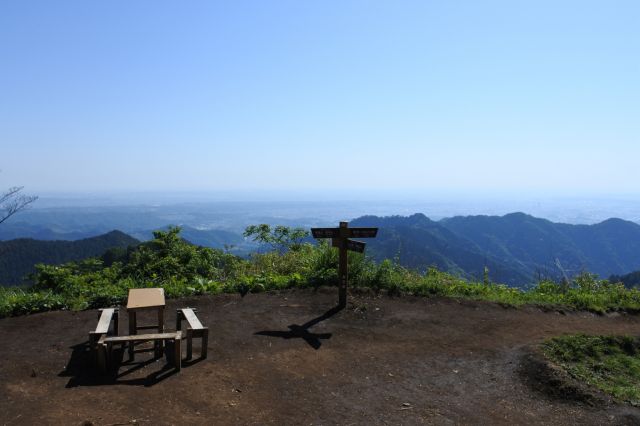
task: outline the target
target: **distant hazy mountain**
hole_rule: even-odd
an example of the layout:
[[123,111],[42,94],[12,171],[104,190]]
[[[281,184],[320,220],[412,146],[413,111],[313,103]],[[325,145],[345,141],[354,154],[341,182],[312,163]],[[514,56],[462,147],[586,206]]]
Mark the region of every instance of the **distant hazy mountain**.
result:
[[478,216],[456,217],[435,222],[421,214],[405,217],[384,217],[366,216],[352,221],[350,226],[379,226],[380,230],[377,238],[368,241],[369,252],[377,259],[398,257],[401,264],[414,268],[424,269],[431,265],[468,277],[481,278],[485,265],[489,268],[490,278],[494,281],[520,286],[533,282],[539,275],[558,279],[562,274],[573,275],[584,270],[596,273],[603,277],[640,269],[640,225],[619,219],[611,219],[595,225],[577,225],[559,224],[520,213],[515,213],[502,216]]
[[[224,249],[227,246],[237,246],[244,243],[244,238],[239,234],[229,231],[213,229],[202,230],[187,226],[181,226],[181,230],[180,234],[182,238],[196,245],[220,249]],[[146,240],[152,238],[153,234],[152,230],[133,232],[131,235],[141,240]],[[164,227],[160,229],[166,229],[169,227]]]
[[56,240],[77,240],[99,235],[104,234],[104,230],[67,231],[66,229],[62,229],[34,224],[29,224],[22,222],[14,223],[0,225],[0,241],[4,241],[16,239],[26,239],[26,238],[51,241]]
[[131,245],[139,244],[138,240],[118,231],[114,231],[95,237],[74,241],[44,241],[24,238],[7,241],[0,241],[0,285],[17,285],[23,283],[23,277],[34,270],[34,265],[38,263],[57,264],[101,255],[110,248],[121,247],[125,248]]

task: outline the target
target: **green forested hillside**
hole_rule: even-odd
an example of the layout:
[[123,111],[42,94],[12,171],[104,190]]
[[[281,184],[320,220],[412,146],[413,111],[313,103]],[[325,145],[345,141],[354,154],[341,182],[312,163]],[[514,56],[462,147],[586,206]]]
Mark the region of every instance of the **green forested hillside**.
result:
[[38,263],[51,264],[59,264],[101,255],[109,249],[117,247],[124,248],[133,245],[137,245],[139,241],[119,231],[113,231],[100,236],[74,241],[44,241],[29,239],[18,239],[0,242],[0,285],[17,285],[23,283],[23,278],[28,274],[34,271],[34,265]]
[[613,275],[608,279],[612,282],[622,282],[625,286],[630,287],[640,287],[640,271],[635,271],[628,274],[622,275]]
[[640,225],[618,219],[611,219],[596,225],[576,225],[560,224],[521,213],[515,213],[503,216],[478,216],[456,217],[435,222],[421,214],[405,217],[383,217],[367,216],[352,221],[351,226],[380,226],[378,238],[367,242],[370,252],[377,260],[397,257],[402,265],[423,270],[432,265],[463,276],[481,279],[486,265],[491,280],[517,286],[522,286],[542,278],[561,279],[565,274],[570,277],[584,271],[592,272],[604,277],[640,269]]
[[352,221],[350,226],[372,226],[380,228],[377,238],[367,241],[367,250],[376,260],[395,259],[402,265],[413,269],[425,270],[432,266],[466,278],[482,279],[485,265],[491,271],[494,278],[498,277],[508,284],[521,285],[531,280],[517,265],[515,267],[486,251],[473,242],[421,214],[415,214],[409,217],[384,217],[366,216]]

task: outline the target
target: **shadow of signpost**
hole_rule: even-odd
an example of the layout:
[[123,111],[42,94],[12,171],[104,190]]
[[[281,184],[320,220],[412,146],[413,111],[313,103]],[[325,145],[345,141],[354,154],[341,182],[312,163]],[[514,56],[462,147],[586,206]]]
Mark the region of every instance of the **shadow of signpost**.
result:
[[309,328],[333,316],[344,308],[336,306],[323,314],[301,325],[293,324],[288,326],[288,331],[273,331],[267,330],[254,333],[256,335],[282,338],[284,339],[301,338],[314,349],[318,350],[322,344],[321,340],[329,339],[333,335],[330,333],[313,333],[309,331]]

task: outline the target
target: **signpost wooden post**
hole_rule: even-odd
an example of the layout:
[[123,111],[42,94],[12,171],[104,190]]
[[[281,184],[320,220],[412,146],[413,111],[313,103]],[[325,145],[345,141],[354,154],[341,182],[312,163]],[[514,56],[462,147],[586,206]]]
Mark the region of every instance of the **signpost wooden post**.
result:
[[353,251],[363,253],[365,249],[366,243],[359,241],[349,239],[353,237],[360,238],[374,238],[377,234],[378,228],[348,228],[348,222],[340,222],[339,228],[311,228],[312,236],[317,239],[332,238],[332,246],[339,249],[339,307],[346,308],[348,279],[348,251]]

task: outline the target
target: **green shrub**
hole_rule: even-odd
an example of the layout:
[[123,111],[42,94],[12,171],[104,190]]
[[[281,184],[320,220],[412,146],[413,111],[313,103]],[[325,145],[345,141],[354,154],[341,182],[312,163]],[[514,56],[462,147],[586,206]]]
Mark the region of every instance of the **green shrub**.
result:
[[68,305],[63,296],[49,291],[35,292],[17,288],[0,288],[0,317],[14,316],[54,310],[68,309]]

